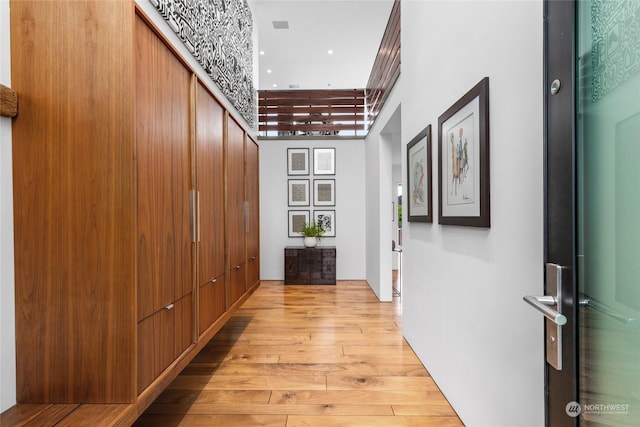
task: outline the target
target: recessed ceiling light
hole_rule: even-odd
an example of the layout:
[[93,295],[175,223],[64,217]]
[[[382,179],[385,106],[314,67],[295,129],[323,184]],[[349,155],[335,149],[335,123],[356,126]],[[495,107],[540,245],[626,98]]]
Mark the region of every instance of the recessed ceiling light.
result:
[[259,53],[260,55],[264,55],[265,53],[262,49]]
[[329,55],[333,54],[333,50],[331,49],[329,49],[328,52]]
[[275,84],[271,85],[275,88],[277,87],[277,84]]
[[272,21],[273,28],[276,29],[289,29],[289,25],[288,21]]
[[271,69],[267,69],[266,72],[270,74],[271,72],[272,74],[272,70]]

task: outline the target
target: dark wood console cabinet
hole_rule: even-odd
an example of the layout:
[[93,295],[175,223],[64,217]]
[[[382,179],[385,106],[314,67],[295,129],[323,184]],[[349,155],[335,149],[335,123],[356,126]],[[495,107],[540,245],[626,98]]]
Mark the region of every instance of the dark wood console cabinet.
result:
[[285,284],[336,285],[336,247],[321,247],[310,248],[300,247],[285,247]]

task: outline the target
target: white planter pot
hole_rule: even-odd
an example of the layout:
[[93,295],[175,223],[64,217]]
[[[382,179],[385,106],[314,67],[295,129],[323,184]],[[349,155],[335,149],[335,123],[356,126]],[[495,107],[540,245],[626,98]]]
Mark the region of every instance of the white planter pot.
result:
[[311,248],[316,246],[317,244],[317,238],[315,237],[304,237],[304,246],[307,247]]

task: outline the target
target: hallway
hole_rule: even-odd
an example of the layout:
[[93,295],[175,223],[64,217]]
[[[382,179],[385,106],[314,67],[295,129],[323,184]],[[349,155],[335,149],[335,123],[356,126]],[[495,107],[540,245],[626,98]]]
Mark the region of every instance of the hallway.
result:
[[403,337],[401,326],[401,306],[397,297],[392,303],[380,303],[364,281],[339,281],[337,286],[283,286],[282,282],[266,281],[249,299],[227,324],[140,418],[134,426],[201,426],[206,425],[247,426],[462,426],[461,422]]

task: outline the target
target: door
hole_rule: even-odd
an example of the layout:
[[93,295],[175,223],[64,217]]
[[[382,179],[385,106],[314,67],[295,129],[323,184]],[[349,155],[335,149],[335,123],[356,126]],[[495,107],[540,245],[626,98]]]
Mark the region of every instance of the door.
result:
[[[546,312],[546,394],[547,424],[553,426],[582,425],[640,426],[640,234],[640,166],[635,164],[640,158],[640,3],[636,0],[588,0],[579,2],[561,1],[545,1],[546,225],[545,229],[546,297],[533,297]],[[552,289],[557,283],[560,295]]]

